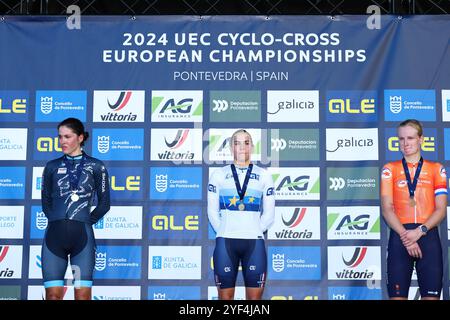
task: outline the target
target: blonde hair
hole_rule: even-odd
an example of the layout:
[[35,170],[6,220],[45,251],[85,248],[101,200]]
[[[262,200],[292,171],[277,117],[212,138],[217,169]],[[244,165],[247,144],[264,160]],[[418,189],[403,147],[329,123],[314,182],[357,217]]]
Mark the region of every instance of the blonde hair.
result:
[[423,127],[421,123],[418,120],[414,119],[407,119],[399,124],[397,127],[397,129],[401,127],[411,126],[412,127],[416,129],[418,133],[418,135],[420,138],[423,134]]
[[244,129],[240,129],[236,131],[232,134],[232,135],[230,139],[230,148],[234,143],[234,141],[236,137],[239,133],[243,133],[247,134],[250,140],[252,147],[253,145],[253,141],[251,136],[249,132]]

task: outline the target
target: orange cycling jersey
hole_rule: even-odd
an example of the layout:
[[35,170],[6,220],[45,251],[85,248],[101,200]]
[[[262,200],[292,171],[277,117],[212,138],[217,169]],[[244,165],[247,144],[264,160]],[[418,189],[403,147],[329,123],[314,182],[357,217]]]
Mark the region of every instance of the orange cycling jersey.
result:
[[[424,160],[420,174],[414,196],[416,206],[410,205],[409,192],[406,178],[401,160],[399,161],[391,162],[385,165],[382,171],[381,180],[381,196],[389,196],[393,198],[394,211],[402,224],[413,223],[425,223],[435,209],[435,197],[442,194],[447,194],[447,181],[445,168],[439,163]],[[417,164],[408,163],[411,179],[412,182],[417,168]]]

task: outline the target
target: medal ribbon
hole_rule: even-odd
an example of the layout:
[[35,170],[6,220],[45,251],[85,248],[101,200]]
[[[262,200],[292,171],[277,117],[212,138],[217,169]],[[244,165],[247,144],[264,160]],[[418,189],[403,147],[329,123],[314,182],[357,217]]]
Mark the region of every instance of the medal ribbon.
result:
[[418,163],[418,166],[414,176],[413,182],[411,182],[411,179],[409,170],[405,158],[402,159],[402,163],[406,178],[410,197],[412,199],[414,198],[414,194],[417,186],[419,176],[422,168],[423,162],[423,158],[421,157]]
[[69,160],[66,155],[64,158],[64,162],[68,170],[70,187],[72,192],[75,192],[78,188],[78,184],[81,177],[81,175],[85,160],[84,153],[81,157],[81,160],[76,170],[74,170],[75,165],[74,164],[74,160]]
[[243,201],[247,188],[250,177],[251,171],[252,173],[253,164],[250,164],[248,168],[247,169],[246,175],[244,180],[242,188],[241,188],[235,165],[231,163],[231,168],[237,192],[239,196],[241,202]]

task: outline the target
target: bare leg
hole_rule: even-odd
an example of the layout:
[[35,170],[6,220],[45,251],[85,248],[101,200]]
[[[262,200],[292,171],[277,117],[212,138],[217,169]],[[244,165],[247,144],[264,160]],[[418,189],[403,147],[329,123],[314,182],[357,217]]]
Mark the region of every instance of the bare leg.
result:
[[62,286],[55,286],[57,287],[53,287],[47,288],[45,289],[46,295],[45,299],[48,300],[62,300],[64,296],[64,287]]
[[235,288],[228,288],[222,289],[218,288],[219,301],[220,300],[234,300]]
[[261,288],[246,288],[246,299],[249,300],[261,300],[263,293],[264,289],[263,287]]
[[75,300],[91,300],[92,298],[92,293],[91,295],[92,289],[91,287],[81,287],[79,288],[74,290],[75,292]]

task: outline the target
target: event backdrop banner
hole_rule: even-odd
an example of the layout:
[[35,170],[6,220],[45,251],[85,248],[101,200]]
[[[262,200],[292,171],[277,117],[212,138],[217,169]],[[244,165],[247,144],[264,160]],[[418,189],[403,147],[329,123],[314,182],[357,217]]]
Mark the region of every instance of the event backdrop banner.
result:
[[[109,169],[112,201],[111,211],[94,226],[97,243],[93,299],[218,299],[214,284],[212,256],[215,234],[208,222],[206,196],[208,178],[215,169],[230,162],[229,139],[234,130],[245,127],[252,135],[255,146],[251,159],[271,172],[275,186],[276,206],[275,221],[267,233],[268,273],[264,299],[386,299],[386,244],[389,233],[380,208],[380,169],[384,163],[401,157],[395,128],[399,121],[415,117],[423,122],[425,137],[422,149],[424,158],[450,165],[450,83],[449,16],[362,16],[85,16],[74,25],[75,17],[3,17],[0,27],[0,299],[42,299],[41,248],[43,236],[48,223],[41,207],[40,196],[43,168],[48,161],[61,155],[56,128],[58,122],[68,117],[81,118],[91,135],[85,148],[87,153],[102,160]],[[443,299],[449,299],[449,227],[446,219],[440,227],[444,257]],[[74,298],[70,269],[67,273],[66,299]],[[244,299],[243,278],[239,274],[235,298]],[[414,274],[409,298],[418,299],[417,279]]]

